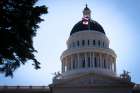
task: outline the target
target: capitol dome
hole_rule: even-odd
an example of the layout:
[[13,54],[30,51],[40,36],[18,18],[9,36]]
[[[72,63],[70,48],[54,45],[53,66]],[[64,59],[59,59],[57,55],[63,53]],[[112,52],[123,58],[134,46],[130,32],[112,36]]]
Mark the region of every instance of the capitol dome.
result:
[[87,26],[85,23],[84,25],[84,20],[79,21],[77,24],[75,24],[70,33],[70,35],[71,35],[77,32],[82,31],[86,31],[84,30],[89,31],[97,31],[105,34],[103,27],[97,22],[93,20],[89,19],[88,22]]
[[109,39],[108,39],[102,26],[97,22],[91,19],[91,13],[90,9],[86,6],[83,11],[83,15],[82,20],[81,20],[76,24],[75,24],[70,33],[70,36],[67,41],[67,48],[62,54],[60,60],[61,58],[62,66],[62,74],[64,78],[69,78],[82,74],[93,73],[110,76],[116,76],[116,56],[115,52],[111,49],[109,47]]
[[95,31],[100,32],[104,34],[105,34],[103,27],[97,22],[91,19],[91,11],[87,6],[87,4],[83,11],[83,17],[81,21],[80,21],[76,24],[75,24],[70,33],[70,35],[71,35],[77,32],[84,31]]

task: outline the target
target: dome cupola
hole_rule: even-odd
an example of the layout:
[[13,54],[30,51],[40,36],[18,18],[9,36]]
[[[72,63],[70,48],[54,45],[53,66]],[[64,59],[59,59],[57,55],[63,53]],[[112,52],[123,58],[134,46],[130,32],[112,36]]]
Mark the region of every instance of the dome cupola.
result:
[[85,31],[95,31],[100,32],[104,34],[105,34],[103,27],[97,22],[91,19],[91,11],[88,7],[86,3],[86,6],[83,11],[83,16],[82,20],[77,23],[78,24],[75,24],[70,33],[70,35],[71,35],[77,32],[83,31],[87,30]]
[[89,17],[90,19],[91,15],[91,11],[88,7],[86,3],[86,6],[83,11],[83,17]]

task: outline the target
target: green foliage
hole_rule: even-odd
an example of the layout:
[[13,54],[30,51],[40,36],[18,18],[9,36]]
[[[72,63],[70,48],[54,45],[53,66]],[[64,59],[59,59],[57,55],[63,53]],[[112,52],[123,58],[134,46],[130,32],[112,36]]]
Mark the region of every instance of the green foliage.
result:
[[0,72],[5,74],[7,76],[13,76],[13,72],[22,64],[25,64],[28,60],[32,60],[34,63],[35,69],[36,69],[40,68],[39,64],[40,64],[36,59],[34,55],[34,52],[38,52],[34,49],[33,44],[33,37],[36,36],[37,28],[39,28],[38,22],[39,23],[44,20],[40,18],[40,16],[47,13],[47,7],[45,6],[35,6],[35,5],[38,0],[0,0]]

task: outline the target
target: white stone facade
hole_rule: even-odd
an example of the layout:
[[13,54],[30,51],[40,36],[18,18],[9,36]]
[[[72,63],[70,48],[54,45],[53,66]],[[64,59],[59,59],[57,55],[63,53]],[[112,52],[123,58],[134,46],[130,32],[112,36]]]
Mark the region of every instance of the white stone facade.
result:
[[111,49],[109,47],[109,41],[105,34],[95,31],[80,31],[82,32],[78,32],[70,36],[67,42],[67,50],[64,51],[61,56],[62,68],[62,74],[64,77],[65,78],[71,77],[73,75],[82,73],[84,74],[88,72],[92,72],[104,74],[113,76],[116,75],[116,56],[115,52]]
[[57,75],[53,78],[53,82],[50,86],[50,89],[52,93],[132,93],[132,88],[133,90],[134,83],[131,82],[131,79],[126,71],[119,78],[116,74],[116,57],[117,57],[115,53],[112,49],[109,48],[109,41],[102,27],[95,21],[91,20],[90,15],[91,11],[90,10],[86,4],[86,8],[84,8],[83,15],[84,18],[79,23],[75,25],[70,34],[70,36],[67,41],[67,48],[62,54],[60,58],[61,60],[62,65],[62,69],[61,73],[57,73],[54,75]]

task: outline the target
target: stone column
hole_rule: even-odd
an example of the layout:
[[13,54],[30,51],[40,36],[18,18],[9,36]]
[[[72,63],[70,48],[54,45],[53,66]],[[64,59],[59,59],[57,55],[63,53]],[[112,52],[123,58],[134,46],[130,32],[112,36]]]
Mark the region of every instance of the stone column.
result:
[[72,56],[71,54],[70,58],[71,70],[73,70],[73,61]]
[[66,71],[65,70],[64,68],[65,66],[65,62],[63,58],[62,60],[62,73]]
[[108,69],[108,57],[106,53],[105,58],[105,62],[106,60],[105,66],[106,64],[106,69]]
[[68,59],[69,64],[69,68],[71,71],[71,57],[70,55]]
[[111,56],[110,59],[110,70],[113,71],[112,64],[113,66],[113,61]]
[[61,67],[61,71],[63,74],[64,71],[63,69],[64,65],[63,67],[64,64],[62,59],[61,61],[61,65],[62,63]]
[[114,71],[112,69],[112,65],[113,65],[112,61],[110,59],[110,71]]
[[115,57],[113,61],[114,63],[114,72],[116,72],[116,61]]
[[74,57],[75,63],[75,69],[77,69],[78,65],[77,58],[77,54],[75,54],[75,59]]
[[77,67],[76,55],[75,53],[73,57],[75,58],[73,58],[74,62],[74,66],[75,68],[74,69],[78,68]]
[[80,68],[80,53],[77,54],[78,62],[78,68]]
[[100,52],[99,56],[100,68],[102,68],[102,56]]
[[110,56],[108,56],[108,70],[110,70]]
[[114,71],[114,65],[113,58],[111,58],[111,71],[115,72]]
[[109,55],[109,69],[111,72],[111,57]]
[[68,72],[70,69],[70,62],[68,60],[68,55],[66,58],[67,68]]
[[90,68],[94,67],[93,66],[92,61],[92,52],[88,52],[90,53]]
[[85,68],[88,68],[87,56],[87,53],[84,53],[85,61]]
[[110,60],[110,55],[108,58],[109,68],[110,71],[110,65],[111,61]]
[[63,67],[65,73],[66,71],[66,62],[63,62]]
[[92,53],[92,67],[93,69],[95,65],[94,62],[94,58],[95,56],[93,51]]
[[97,59],[97,67],[99,68],[100,63],[100,59],[99,54],[98,52]]
[[105,61],[106,59],[106,69],[108,69],[109,65],[108,55],[106,53]]
[[103,60],[103,68],[106,69],[105,67],[106,65],[106,55],[104,53]]

